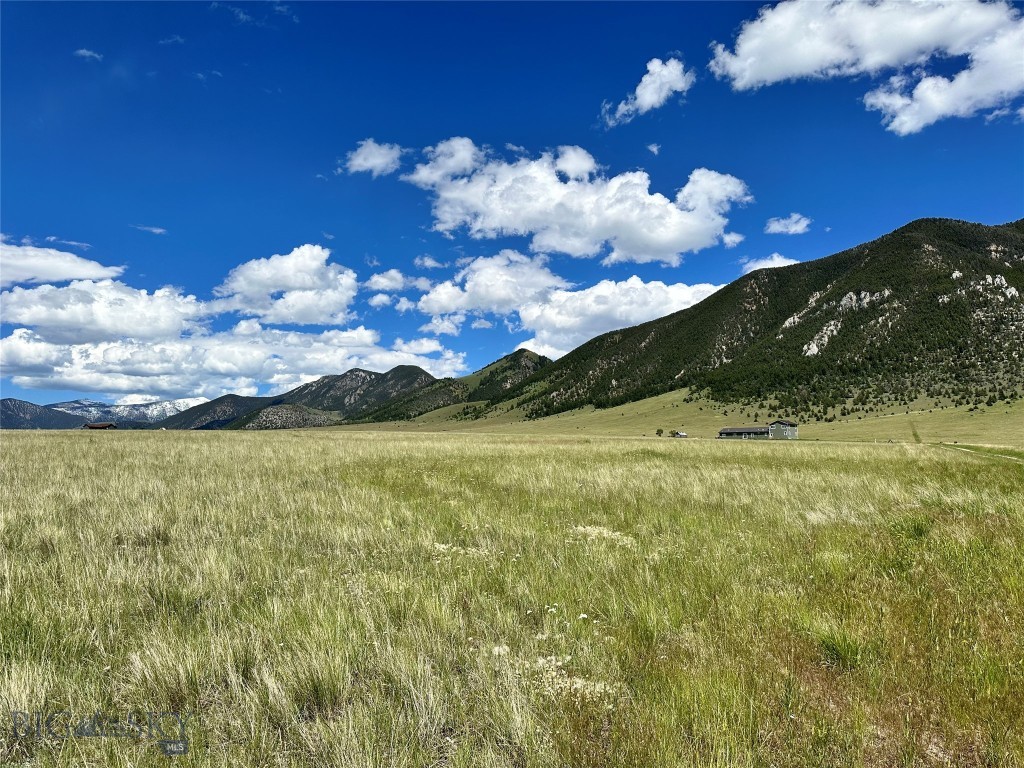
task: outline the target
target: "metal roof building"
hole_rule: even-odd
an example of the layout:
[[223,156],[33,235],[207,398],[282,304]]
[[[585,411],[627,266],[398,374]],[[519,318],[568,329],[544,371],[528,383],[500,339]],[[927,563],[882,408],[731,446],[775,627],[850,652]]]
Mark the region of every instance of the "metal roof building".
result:
[[720,430],[718,437],[722,439],[798,439],[798,424],[787,420],[776,420],[765,426],[726,427]]

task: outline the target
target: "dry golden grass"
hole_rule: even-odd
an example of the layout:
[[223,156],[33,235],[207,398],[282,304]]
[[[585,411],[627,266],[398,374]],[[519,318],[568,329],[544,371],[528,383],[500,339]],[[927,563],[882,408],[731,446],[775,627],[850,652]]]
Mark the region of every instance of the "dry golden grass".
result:
[[[1021,575],[1024,465],[1005,458],[920,445],[779,444],[508,435],[407,435],[329,430],[264,433],[4,433],[0,465],[0,710],[124,713],[163,710],[197,713],[187,728],[191,751],[175,763],[202,766],[1021,766],[1024,753],[1024,579]],[[164,765],[167,759],[148,741],[88,738],[63,741],[15,739],[7,725],[0,760],[25,765]]]

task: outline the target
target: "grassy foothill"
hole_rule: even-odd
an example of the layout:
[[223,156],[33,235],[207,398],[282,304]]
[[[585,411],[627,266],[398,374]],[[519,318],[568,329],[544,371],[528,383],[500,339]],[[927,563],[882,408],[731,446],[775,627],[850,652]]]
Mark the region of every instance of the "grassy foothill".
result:
[[[189,753],[173,760],[180,766],[1020,766],[1024,761],[1024,494],[1024,465],[1010,455],[918,444],[765,443],[517,434],[405,434],[332,430],[265,432],[4,432],[0,466],[0,709],[119,713],[159,710],[196,713],[187,728]],[[9,724],[0,743],[0,763],[37,766],[156,766],[168,761],[153,744],[113,738],[13,739]]]
[[[687,400],[688,390],[681,390],[602,410],[588,407],[533,420],[525,420],[521,410],[510,408],[489,413],[483,418],[454,419],[468,407],[462,404],[445,407],[410,420],[358,425],[341,428],[372,431],[493,432],[530,434],[653,437],[660,428],[666,435],[674,431],[686,432],[690,438],[715,438],[722,427],[759,423],[763,425],[772,419],[765,411],[755,406],[740,406],[701,399]],[[906,407],[881,408],[875,413],[842,417],[830,422],[800,420],[800,439],[805,440],[872,442],[955,443],[994,444],[1024,448],[1024,398],[988,406],[970,407],[936,406],[932,403],[920,401]]]

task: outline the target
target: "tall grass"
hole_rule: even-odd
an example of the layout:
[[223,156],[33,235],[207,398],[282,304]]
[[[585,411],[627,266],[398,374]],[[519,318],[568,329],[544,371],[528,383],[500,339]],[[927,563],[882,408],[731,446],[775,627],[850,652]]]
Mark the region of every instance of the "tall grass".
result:
[[[8,711],[192,712],[189,755],[173,758],[179,765],[502,766],[1020,766],[1024,760],[1024,578],[1022,574],[1024,465],[1006,459],[918,445],[739,444],[658,440],[300,431],[268,433],[4,433],[0,463],[0,717]],[[165,765],[167,760],[152,744],[115,739],[25,740],[5,728],[0,760],[31,765]]]

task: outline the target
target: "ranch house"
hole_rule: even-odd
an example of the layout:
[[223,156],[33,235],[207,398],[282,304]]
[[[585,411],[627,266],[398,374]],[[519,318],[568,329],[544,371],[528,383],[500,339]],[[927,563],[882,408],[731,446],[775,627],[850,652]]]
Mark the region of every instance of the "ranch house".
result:
[[798,424],[787,420],[776,420],[765,426],[726,427],[719,431],[718,439],[798,439]]

